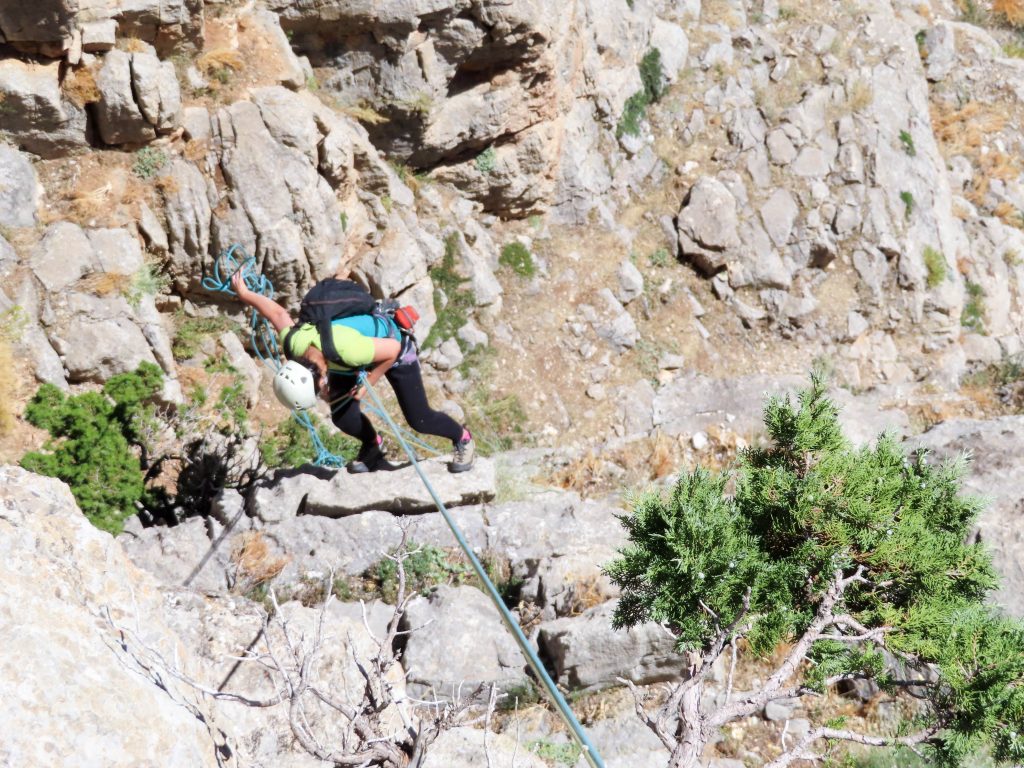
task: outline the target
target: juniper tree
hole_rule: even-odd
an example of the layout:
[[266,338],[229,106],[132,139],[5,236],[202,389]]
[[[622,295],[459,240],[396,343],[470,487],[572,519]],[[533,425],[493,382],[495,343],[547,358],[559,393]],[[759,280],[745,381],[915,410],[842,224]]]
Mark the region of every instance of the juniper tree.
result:
[[[840,740],[875,746],[909,746],[942,766],[958,766],[966,755],[985,747],[998,762],[1024,761],[1024,626],[984,604],[997,579],[987,552],[967,539],[982,503],[960,492],[966,460],[936,464],[923,452],[908,454],[892,435],[882,435],[874,447],[854,447],[845,439],[821,378],[812,377],[811,386],[794,400],[772,397],[763,411],[769,447],[746,449],[731,472],[715,475],[701,468],[680,478],[669,494],[642,494],[623,521],[630,542],[606,570],[623,592],[612,621],[618,629],[654,620],[673,631],[678,651],[687,655],[688,673],[656,711],[649,712],[637,694],[637,713],[671,750],[671,768],[696,766],[705,746],[722,724],[757,713],[771,700],[822,694],[845,680],[871,680],[887,693],[912,692],[918,701],[914,718],[893,732],[863,734],[835,722],[813,722],[809,734],[769,764],[781,768],[798,759],[817,759]],[[722,706],[710,706],[701,695],[714,661],[741,639],[746,650],[763,658],[782,648],[782,660],[760,689],[728,696]]]

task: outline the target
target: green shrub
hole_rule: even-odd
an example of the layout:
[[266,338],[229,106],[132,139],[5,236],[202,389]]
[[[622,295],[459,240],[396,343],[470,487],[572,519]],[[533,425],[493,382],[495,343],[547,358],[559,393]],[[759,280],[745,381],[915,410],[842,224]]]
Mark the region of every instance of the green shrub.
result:
[[575,743],[557,743],[542,739],[529,742],[528,749],[544,760],[559,766],[575,766],[581,755],[581,749]]
[[929,288],[934,288],[941,284],[946,277],[947,269],[947,264],[945,258],[941,252],[930,246],[925,246],[923,253],[923,260],[927,272],[926,283]]
[[531,277],[535,274],[536,268],[530,252],[524,244],[518,241],[513,241],[506,244],[502,249],[499,259],[500,264],[510,269],[521,277]]
[[[443,584],[459,585],[473,580],[475,575],[470,565],[440,548],[430,545],[418,545],[410,542],[409,547],[410,553],[404,561],[407,593],[411,591],[427,594],[433,587]],[[390,603],[395,603],[398,587],[398,571],[397,564],[393,559],[383,558],[366,573],[378,585],[383,601]]]
[[651,265],[655,267],[663,267],[668,266],[671,262],[671,257],[668,250],[665,248],[659,248],[649,255],[649,260]]
[[152,417],[152,406],[146,404],[161,388],[164,374],[157,366],[144,362],[133,372],[112,377],[100,391],[68,396],[52,384],[43,384],[26,407],[25,417],[28,422],[51,433],[43,451],[26,453],[20,463],[28,470],[63,480],[69,485],[82,511],[94,526],[116,535],[122,530],[124,521],[136,512],[136,505],[144,496],[144,480],[139,456],[132,446],[139,444],[144,421]]
[[619,122],[616,131],[616,136],[620,137],[626,134],[636,136],[640,135],[640,123],[645,115],[648,101],[644,91],[639,91],[627,99]]
[[159,149],[147,146],[142,148],[137,151],[132,168],[132,172],[140,179],[147,181],[152,179],[169,163],[169,158],[166,153]]
[[648,104],[658,102],[665,93],[665,77],[661,59],[660,49],[652,46],[643,57],[639,65],[639,70],[645,96]]
[[138,309],[144,296],[156,296],[165,290],[170,285],[170,279],[165,275],[161,273],[156,265],[146,262],[135,273],[130,284],[124,292],[125,299],[133,309]]
[[985,296],[984,290],[981,285],[967,280],[965,285],[967,297],[961,316],[961,325],[979,334],[985,334],[984,316],[985,312],[984,300]]
[[[854,447],[843,435],[838,413],[821,379],[813,376],[811,386],[797,397],[770,398],[763,413],[770,444],[743,452],[733,473],[715,474],[701,468],[684,474],[670,491],[645,493],[634,500],[633,513],[622,518],[630,543],[607,571],[622,591],[613,619],[618,628],[654,620],[672,629],[678,652],[690,652],[697,674],[685,682],[695,703],[691,718],[680,719],[678,708],[663,726],[680,740],[693,739],[693,756],[699,756],[708,737],[701,724],[747,717],[764,706],[764,698],[819,693],[843,678],[873,680],[890,696],[905,689],[906,678],[915,679],[921,704],[910,727],[878,740],[879,746],[895,746],[902,735],[939,766],[962,766],[969,755],[987,747],[995,760],[1019,764],[1024,754],[1024,622],[1001,614],[986,602],[998,583],[989,552],[970,536],[984,503],[963,493],[964,461],[936,462],[921,451],[908,454],[897,436],[883,433],[872,446]],[[712,666],[736,640],[775,668],[753,696],[741,695],[723,709],[701,695]],[[829,725],[826,714],[808,707],[812,730]],[[825,734],[818,738],[859,740],[852,718],[845,735]]]
[[456,335],[457,331],[467,323],[469,309],[475,304],[472,292],[462,287],[469,281],[456,271],[455,258],[458,249],[459,235],[453,231],[445,239],[445,250],[441,264],[430,269],[429,274],[434,286],[434,304],[437,320],[423,343],[425,349],[437,346]]

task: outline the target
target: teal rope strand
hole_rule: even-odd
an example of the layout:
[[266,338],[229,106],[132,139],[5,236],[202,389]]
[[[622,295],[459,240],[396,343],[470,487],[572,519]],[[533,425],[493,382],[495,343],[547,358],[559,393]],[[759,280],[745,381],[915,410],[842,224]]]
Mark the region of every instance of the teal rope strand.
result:
[[442,502],[420,466],[413,451],[397,432],[397,426],[385,409],[373,386],[367,381],[365,372],[360,374],[359,379],[366,387],[378,409],[389,426],[396,431],[396,436],[462,550],[469,560],[476,574],[520,648],[531,668],[540,680],[592,768],[605,768],[602,758],[590,740],[534,651],[515,618],[505,605],[500,595],[466,540],[461,530]]

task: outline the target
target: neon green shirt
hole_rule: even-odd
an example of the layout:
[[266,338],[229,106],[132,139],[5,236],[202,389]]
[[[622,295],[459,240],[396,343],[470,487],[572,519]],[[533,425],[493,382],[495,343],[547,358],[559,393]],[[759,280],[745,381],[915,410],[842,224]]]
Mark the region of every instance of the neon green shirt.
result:
[[[329,360],[328,365],[331,370],[347,372],[370,365],[374,357],[374,347],[372,339],[353,329],[335,322],[332,326],[335,347],[344,365],[340,365]],[[297,357],[302,355],[311,345],[322,351],[319,334],[313,324],[303,324],[296,327],[291,336],[290,345],[292,354]],[[279,333],[279,340],[283,349],[284,339],[290,328],[286,328]]]

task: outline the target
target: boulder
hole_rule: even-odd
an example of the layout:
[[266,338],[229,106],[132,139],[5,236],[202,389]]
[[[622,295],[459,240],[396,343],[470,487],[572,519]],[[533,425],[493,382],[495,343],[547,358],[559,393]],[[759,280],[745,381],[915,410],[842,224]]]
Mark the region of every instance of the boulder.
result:
[[[235,242],[242,243],[262,267],[263,274],[273,282],[278,300],[288,306],[296,305],[310,283],[337,271],[344,239],[339,206],[330,184],[318,173],[316,160],[305,151],[277,141],[257,104],[242,101],[219,110],[214,117],[214,134],[222,140],[218,160],[227,186],[225,211],[216,215],[214,250],[220,251]],[[312,110],[302,102],[286,100],[294,109],[290,117],[292,126],[311,125]],[[286,133],[279,118],[280,112],[267,107],[268,119],[283,140],[300,142],[301,131]]]
[[616,684],[616,679],[622,677],[639,685],[678,679],[686,665],[684,656],[674,651],[675,637],[659,624],[650,623],[624,630],[613,630],[611,620],[614,603],[607,602],[590,609],[579,616],[562,618],[542,623],[538,640],[542,652],[553,668],[557,681],[573,690],[594,690]]
[[59,157],[86,146],[86,112],[80,107],[63,97],[59,86],[60,62],[46,63],[11,58],[0,58],[0,122],[3,126],[3,131],[16,146],[46,158]]
[[7,145],[0,143],[0,226],[9,227],[32,227],[36,222],[36,218],[40,189],[34,168],[26,155]]
[[162,181],[160,188],[162,192],[170,252],[170,258],[167,269],[180,293],[197,288],[206,268],[211,238],[211,226],[212,208],[216,198],[203,175],[195,165],[176,156],[161,176]]
[[106,144],[144,143],[153,139],[156,135],[170,132],[181,123],[181,103],[179,86],[173,64],[161,61],[154,55],[147,52],[126,53],[119,50],[112,50],[104,56],[103,65],[95,79],[101,97],[96,107],[97,126],[102,139]]
[[692,260],[706,275],[715,272],[725,265],[729,251],[739,248],[741,243],[738,231],[738,220],[736,199],[722,181],[709,177],[702,177],[689,191],[683,201],[677,222],[682,257]]
[[132,37],[152,43],[162,57],[173,53],[196,51],[202,48],[204,29],[203,0],[122,0],[116,4],[115,18],[118,22],[119,32],[122,37]]
[[[322,515],[328,517],[340,517],[372,510],[406,514],[428,512],[435,509],[433,498],[419,479],[414,468],[406,464],[391,472],[376,472],[359,475],[337,472],[330,481],[313,483],[308,488],[302,513],[308,515]],[[445,506],[464,506],[492,500],[495,494],[495,478],[493,461],[478,456],[472,471],[459,474],[448,473],[447,458],[433,458],[419,461],[420,467]]]
[[[439,586],[426,597],[416,598],[410,603],[402,621],[402,629],[420,628],[409,637],[402,663],[407,669],[410,692],[451,699],[461,690],[468,693],[481,683],[494,683],[503,688],[520,687],[526,684],[525,659],[509,630],[505,627],[495,606],[483,592],[472,586]],[[472,653],[453,653],[454,649],[473,649]]]
[[511,737],[505,734],[486,733],[481,728],[459,727],[444,731],[429,748],[423,763],[423,768],[478,768],[493,759],[495,765],[514,765],[520,768],[546,768],[549,764],[544,760],[525,749]]
[[198,692],[154,667],[141,642],[168,659],[175,659],[186,674],[196,674],[195,659],[168,624],[163,597],[152,579],[129,564],[118,543],[108,534],[93,528],[79,511],[68,487],[58,480],[37,476],[15,467],[0,467],[0,554],[7,565],[0,574],[0,635],[5,649],[0,660],[0,680],[6,693],[0,704],[5,730],[3,756],[15,765],[71,764],[109,768],[146,765],[158,754],[162,765],[174,768],[223,766],[219,756],[235,751],[207,701]]
[[977,536],[992,553],[996,569],[1001,578],[1000,588],[994,595],[995,602],[1013,616],[1024,617],[1024,497],[1019,480],[1024,463],[1019,444],[1019,437],[1024,426],[1024,416],[1005,416],[987,421],[954,419],[941,423],[909,442],[910,446],[924,448],[932,452],[935,460],[955,460],[966,454],[972,458],[964,477],[965,491],[984,497],[987,505],[977,523]]
[[95,268],[95,257],[92,246],[86,234],[78,225],[68,222],[56,222],[47,228],[42,238],[29,257],[28,263],[36,277],[49,293],[59,293]]
[[31,51],[41,48],[42,52],[59,57],[70,43],[79,6],[78,0],[41,0],[37,3],[5,3],[0,10],[0,40],[14,44],[21,49]]

